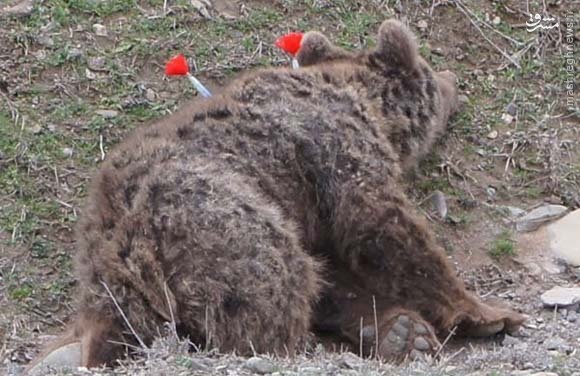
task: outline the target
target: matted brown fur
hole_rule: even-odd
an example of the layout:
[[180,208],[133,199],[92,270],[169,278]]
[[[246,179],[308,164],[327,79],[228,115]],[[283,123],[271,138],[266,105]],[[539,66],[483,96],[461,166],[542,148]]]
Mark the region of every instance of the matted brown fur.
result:
[[174,322],[179,334],[202,346],[218,347],[221,351],[294,353],[299,342],[313,330],[329,331],[358,344],[361,320],[378,328],[381,342],[397,320],[427,325],[430,344],[435,345],[434,334],[444,335],[457,324],[464,334],[490,334],[521,325],[522,316],[511,311],[487,306],[467,292],[450,267],[442,251],[406,197],[400,184],[401,172],[414,165],[444,131],[449,117],[458,107],[454,74],[434,72],[419,55],[413,36],[398,22],[390,19],[380,27],[377,49],[354,54],[335,47],[318,32],[307,33],[298,56],[302,69],[261,69],[238,79],[219,96],[186,104],[180,111],[151,126],[141,128],[111,153],[94,180],[78,231],[76,268],[80,284],[79,319],[62,342],[83,341],[83,365],[109,364],[124,352],[119,342],[137,344],[110,295],[114,297],[137,334],[148,345],[167,321]]

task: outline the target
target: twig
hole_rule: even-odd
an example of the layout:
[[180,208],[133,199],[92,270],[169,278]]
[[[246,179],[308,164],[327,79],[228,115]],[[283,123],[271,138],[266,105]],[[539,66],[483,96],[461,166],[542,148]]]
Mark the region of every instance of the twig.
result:
[[123,311],[108,286],[105,282],[101,280],[100,282],[104,287],[120,313],[122,317],[132,333],[139,343],[142,349],[143,349],[146,353],[148,348],[136,332]]
[[105,154],[104,148],[103,145],[103,138],[102,134],[100,135],[99,136],[99,145],[101,156],[101,161],[104,161],[106,155]]
[[379,336],[378,323],[376,305],[376,300],[374,294],[373,296],[373,312],[374,316],[375,334],[375,358],[378,358],[379,342]]
[[475,27],[479,31],[483,38],[499,52],[514,65],[519,69],[521,69],[521,67],[518,62],[517,62],[508,54],[495,44],[492,40],[488,38],[478,25],[473,20],[464,8],[460,4],[459,0],[457,0],[454,2],[457,6],[457,9],[466,16],[469,20]]
[[171,328],[174,336],[177,341],[179,339],[176,328],[176,323],[172,307],[171,301],[169,297],[167,282],[164,285],[164,290],[165,296],[167,300],[168,305],[171,319]]
[[445,346],[451,338],[452,337],[454,336],[457,329],[457,325],[455,326],[454,326],[445,339],[438,350],[434,357],[436,359],[440,354],[443,350]]
[[359,342],[359,355],[362,359],[363,355],[363,318],[362,315],[360,319]]
[[504,38],[518,46],[522,45],[524,43],[522,42],[517,40],[501,32],[495,28],[485,21],[478,18],[476,14],[472,11],[464,4],[463,4],[461,0],[455,0],[455,3],[458,3],[467,12],[474,18],[490,29]]

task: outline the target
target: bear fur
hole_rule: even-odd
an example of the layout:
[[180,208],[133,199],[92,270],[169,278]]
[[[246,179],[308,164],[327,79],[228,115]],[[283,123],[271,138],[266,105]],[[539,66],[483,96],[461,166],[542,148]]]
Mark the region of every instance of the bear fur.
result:
[[82,356],[77,362],[85,367],[112,363],[126,352],[124,345],[150,344],[166,322],[173,322],[176,332],[196,344],[244,354],[259,353],[292,354],[311,332],[330,333],[389,360],[437,352],[438,339],[457,326],[458,334],[483,336],[517,328],[524,317],[510,310],[486,305],[465,289],[422,219],[405,196],[400,174],[415,165],[445,130],[448,118],[458,107],[454,73],[435,73],[420,56],[413,35],[398,21],[388,20],[380,27],[376,49],[351,54],[331,44],[325,36],[313,31],[305,35],[299,54],[300,69],[279,68],[261,69],[235,80],[222,94],[206,100],[194,100],[172,115],[152,125],[138,129],[111,153],[92,182],[87,204],[78,227],[76,265],[79,282],[78,319],[52,349],[79,342]]

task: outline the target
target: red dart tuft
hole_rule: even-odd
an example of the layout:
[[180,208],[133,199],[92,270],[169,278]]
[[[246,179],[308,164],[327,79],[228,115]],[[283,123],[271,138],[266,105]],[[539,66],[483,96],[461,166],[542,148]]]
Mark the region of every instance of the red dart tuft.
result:
[[295,56],[300,48],[302,39],[303,37],[303,33],[297,32],[292,32],[278,38],[274,45],[283,50],[293,56]]
[[170,60],[166,65],[165,70],[165,74],[168,76],[181,76],[189,74],[189,69],[187,61],[183,54],[179,54]]

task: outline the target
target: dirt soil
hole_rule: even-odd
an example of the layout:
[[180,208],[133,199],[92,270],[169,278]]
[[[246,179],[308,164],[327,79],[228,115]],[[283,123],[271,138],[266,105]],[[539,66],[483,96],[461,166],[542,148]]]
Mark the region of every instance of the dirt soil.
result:
[[[196,0],[155,1],[151,0],[7,0],[0,3],[0,374],[18,374],[44,343],[61,331],[74,310],[71,257],[74,253],[73,229],[82,208],[88,180],[112,147],[132,129],[174,111],[179,104],[195,94],[186,80],[164,78],[163,67],[168,58],[181,51],[189,58],[198,78],[216,93],[237,74],[257,67],[289,64],[289,59],[272,46],[276,37],[289,31],[319,29],[336,43],[352,50],[372,45],[379,23],[394,16],[409,24],[421,41],[421,52],[436,69],[450,69],[459,75],[463,109],[451,122],[449,135],[408,179],[408,191],[420,210],[427,216],[460,275],[480,296],[501,301],[530,316],[526,326],[514,337],[507,336],[475,341],[448,339],[437,361],[405,363],[399,367],[326,350],[315,344],[297,359],[267,358],[268,372],[281,375],[324,374],[369,374],[522,375],[548,371],[558,375],[580,375],[580,325],[575,308],[562,310],[545,310],[538,296],[555,285],[570,286],[579,284],[580,270],[558,261],[514,232],[502,207],[509,206],[526,210],[547,202],[565,205],[572,209],[580,207],[580,113],[578,109],[578,87],[567,91],[566,83],[578,79],[580,8],[579,1],[469,0],[428,1],[324,0],[224,1]],[[260,371],[250,361],[231,354],[186,353],[180,343],[168,337],[142,356],[120,367],[116,374],[249,374]],[[526,22],[536,13],[553,17],[558,27],[526,31]],[[443,220],[432,210],[430,196],[438,190],[446,197],[449,215]]]

